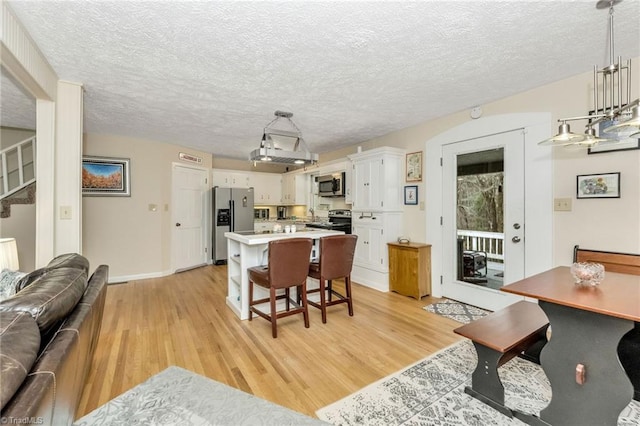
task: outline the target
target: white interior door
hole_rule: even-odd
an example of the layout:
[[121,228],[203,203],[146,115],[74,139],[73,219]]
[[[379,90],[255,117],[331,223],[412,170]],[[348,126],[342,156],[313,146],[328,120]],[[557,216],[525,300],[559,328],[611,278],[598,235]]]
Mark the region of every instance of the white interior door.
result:
[[442,227],[443,296],[494,311],[505,307],[521,298],[498,291],[501,286],[525,278],[524,198],[525,194],[524,175],[524,135],[521,129],[508,132],[442,145],[443,218]]
[[207,263],[207,253],[208,241],[206,237],[208,228],[208,184],[208,173],[206,169],[195,168],[174,164],[172,176],[172,194],[173,206],[172,225],[173,229],[172,238],[173,271],[179,271],[195,267]]

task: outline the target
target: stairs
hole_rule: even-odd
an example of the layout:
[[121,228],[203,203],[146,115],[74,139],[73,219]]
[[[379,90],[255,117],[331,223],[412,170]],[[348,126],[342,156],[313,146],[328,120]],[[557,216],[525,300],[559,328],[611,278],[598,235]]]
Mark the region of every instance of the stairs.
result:
[[33,136],[0,151],[0,218],[6,218],[10,216],[11,204],[33,204],[35,201],[36,183],[35,168],[35,161],[36,137]]
[[4,198],[0,201],[0,218],[6,218],[10,217],[11,213],[11,205],[16,204],[34,204],[36,197],[36,182],[33,182],[18,192],[14,192],[11,196]]

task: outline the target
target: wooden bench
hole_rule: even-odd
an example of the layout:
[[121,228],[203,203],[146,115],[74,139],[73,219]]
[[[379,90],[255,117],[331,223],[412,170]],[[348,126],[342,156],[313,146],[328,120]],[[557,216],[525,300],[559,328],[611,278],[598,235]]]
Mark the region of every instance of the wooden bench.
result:
[[[602,264],[605,268],[605,272],[615,272],[636,275],[640,275],[640,255],[625,253],[583,249],[582,250],[577,244],[574,248],[573,262],[594,262]],[[623,366],[633,385],[634,389],[634,399],[640,401],[640,322],[635,322],[634,328],[622,338],[618,347],[618,354],[620,362]]]
[[464,388],[466,393],[487,404],[509,417],[513,417],[513,412],[504,405],[504,388],[498,375],[497,368],[511,359],[534,345],[539,345],[540,351],[546,342],[546,332],[548,325],[548,319],[539,306],[535,303],[524,301],[519,301],[499,311],[494,312],[480,319],[455,329],[454,332],[472,340],[478,356],[478,363],[472,375],[472,386]]
[[634,254],[583,249],[582,250],[577,244],[574,248],[574,262],[593,262],[602,264],[606,271],[622,273],[636,275],[640,275],[640,255]]

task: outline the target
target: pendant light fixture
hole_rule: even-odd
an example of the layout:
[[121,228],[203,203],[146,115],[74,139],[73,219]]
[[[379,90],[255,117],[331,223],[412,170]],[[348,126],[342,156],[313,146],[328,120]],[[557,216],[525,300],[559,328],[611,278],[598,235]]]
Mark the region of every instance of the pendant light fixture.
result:
[[[309,151],[299,129],[291,119],[294,113],[276,110],[274,114],[277,117],[269,123],[264,129],[259,148],[251,152],[248,159],[253,162],[269,162],[287,164],[303,165],[314,164],[318,161],[318,155]],[[286,130],[276,125],[283,120],[292,130]]]
[[[588,113],[590,115],[558,119],[560,125],[558,134],[538,143],[542,145],[561,146],[592,147],[598,145],[619,143],[625,137],[633,137],[640,136],[640,126],[639,99],[631,100],[631,60],[623,62],[620,56],[614,63],[614,6],[623,0],[599,0],[596,5],[596,9],[609,9],[609,17],[610,65],[600,69],[594,65],[593,80],[593,112]],[[577,120],[588,120],[587,128],[585,134],[579,134],[571,132],[568,122]],[[602,132],[600,136],[596,136],[595,126],[601,123],[611,123]]]

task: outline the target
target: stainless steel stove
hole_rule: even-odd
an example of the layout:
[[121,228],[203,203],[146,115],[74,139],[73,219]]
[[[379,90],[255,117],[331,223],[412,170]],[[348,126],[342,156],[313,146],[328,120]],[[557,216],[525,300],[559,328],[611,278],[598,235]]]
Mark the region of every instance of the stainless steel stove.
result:
[[305,227],[316,228],[342,231],[347,234],[351,234],[351,211],[344,209],[338,209],[336,210],[330,210],[328,214],[329,222],[317,222],[307,223]]

